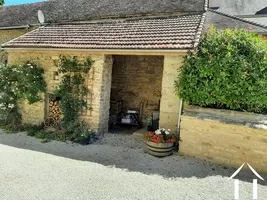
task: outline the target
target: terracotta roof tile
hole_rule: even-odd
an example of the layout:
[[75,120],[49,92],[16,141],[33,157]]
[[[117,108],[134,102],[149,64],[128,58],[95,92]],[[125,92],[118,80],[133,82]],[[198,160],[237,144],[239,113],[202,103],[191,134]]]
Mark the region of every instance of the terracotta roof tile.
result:
[[70,48],[93,49],[188,49],[193,48],[201,28],[200,24],[203,24],[203,15],[198,14],[196,15],[186,15],[174,16],[166,18],[155,18],[145,19],[104,22],[92,23],[65,24],[45,27],[40,28],[8,42],[2,45],[2,47],[16,48],[21,47],[28,48],[32,47],[47,48]]

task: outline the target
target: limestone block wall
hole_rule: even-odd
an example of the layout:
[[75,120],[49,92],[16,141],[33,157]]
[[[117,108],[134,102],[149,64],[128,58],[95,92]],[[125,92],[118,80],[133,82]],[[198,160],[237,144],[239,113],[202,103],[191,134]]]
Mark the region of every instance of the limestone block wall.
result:
[[146,117],[150,116],[153,110],[159,110],[159,102],[161,98],[161,85],[163,69],[163,56],[113,56],[114,60],[112,75],[112,83],[111,100],[124,100],[124,105],[125,111],[128,109],[135,109],[139,110],[140,104],[142,101],[144,110],[143,113],[144,124]]
[[95,113],[94,115],[97,116],[97,113],[99,117],[98,121],[98,124],[96,124],[99,133],[107,133],[108,131],[109,112],[110,104],[111,83],[113,61],[112,56],[104,56],[102,60],[101,61],[102,63],[96,66],[97,70],[97,75],[99,79],[100,80],[93,80],[96,85],[92,87],[94,88],[93,93],[94,100],[93,101],[94,104],[93,109]]
[[183,57],[181,56],[165,56],[164,59],[164,66],[163,73],[161,91],[162,89],[162,95],[160,107],[160,127],[168,128],[172,130],[171,131],[175,133],[177,130],[178,121],[179,109],[180,105],[179,104],[180,100],[178,96],[175,94],[174,83],[176,79],[178,74],[178,70],[181,66],[183,61]]
[[[53,93],[57,86],[60,82],[60,80],[54,80],[54,73],[58,71],[58,63],[60,55],[66,55],[77,56],[81,60],[82,60],[89,56],[95,61],[92,68],[87,76],[86,83],[90,92],[89,93],[87,99],[88,105],[88,109],[82,114],[81,118],[84,120],[100,133],[106,132],[107,131],[109,103],[110,92],[112,65],[112,60],[111,56],[99,55],[92,55],[88,52],[70,51],[37,51],[15,50],[9,50],[9,56],[8,63],[11,65],[18,65],[25,61],[29,60],[35,62],[44,68],[45,72],[45,79],[47,83],[47,93]],[[44,101],[30,105],[27,104],[27,102],[21,102],[20,106],[22,115],[22,119],[24,123],[37,124],[43,122],[46,115],[46,104],[44,99]]]
[[[30,29],[23,28],[25,29],[20,29],[4,30],[0,30],[0,45],[11,40],[20,36],[34,29],[32,28],[28,28]],[[8,57],[6,52],[0,50],[0,62],[4,63],[6,62]]]
[[253,168],[260,172],[267,172],[267,130],[257,129],[260,128],[266,128],[267,117],[263,115],[258,115],[250,113],[246,113],[231,111],[198,108],[192,107],[186,107],[182,116],[181,129],[180,135],[181,134],[182,141],[179,146],[179,153],[183,155],[193,156],[201,159],[205,159],[213,162],[229,166],[238,167],[245,162],[249,163]]
[[0,30],[0,45],[4,43],[20,36],[34,29],[35,28],[27,28],[29,29],[23,28],[25,29],[18,29],[4,30]]

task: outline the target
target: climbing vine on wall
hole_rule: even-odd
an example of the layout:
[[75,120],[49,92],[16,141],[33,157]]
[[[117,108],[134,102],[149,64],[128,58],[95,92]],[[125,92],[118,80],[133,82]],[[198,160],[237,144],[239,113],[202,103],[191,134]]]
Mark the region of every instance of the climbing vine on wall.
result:
[[12,66],[0,64],[0,89],[1,87],[0,94],[0,120],[2,125],[10,124],[11,123],[14,125],[18,125],[20,120],[20,116],[17,104],[22,100],[27,100],[30,105],[34,103],[42,100],[42,95],[46,90],[46,83],[43,76],[44,72],[43,68],[42,68],[33,62],[28,61],[19,66]]
[[[74,131],[77,130],[77,127],[83,127],[87,125],[82,126],[79,120],[79,116],[82,111],[87,108],[87,95],[89,91],[85,84],[88,74],[93,64],[93,60],[89,57],[84,60],[86,61],[79,61],[76,56],[60,56],[59,67],[59,72],[61,76],[61,81],[54,93],[55,97],[60,97],[60,105],[63,116],[62,125],[65,130],[67,134],[73,134]],[[80,131],[78,134],[85,131]],[[75,134],[73,137],[76,138]]]

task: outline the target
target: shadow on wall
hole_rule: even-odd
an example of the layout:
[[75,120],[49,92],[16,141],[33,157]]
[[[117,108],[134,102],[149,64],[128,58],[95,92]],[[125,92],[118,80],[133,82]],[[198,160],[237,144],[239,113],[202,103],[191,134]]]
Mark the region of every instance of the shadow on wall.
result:
[[2,63],[7,64],[8,58],[8,53],[4,51],[0,51],[0,63]]

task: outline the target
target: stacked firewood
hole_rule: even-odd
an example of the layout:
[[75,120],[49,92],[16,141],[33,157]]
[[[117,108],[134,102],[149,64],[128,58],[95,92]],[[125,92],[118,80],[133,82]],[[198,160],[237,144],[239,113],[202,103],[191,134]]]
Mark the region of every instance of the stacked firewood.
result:
[[57,120],[60,119],[62,113],[61,112],[60,108],[59,101],[50,101],[49,104],[49,116],[52,117]]

